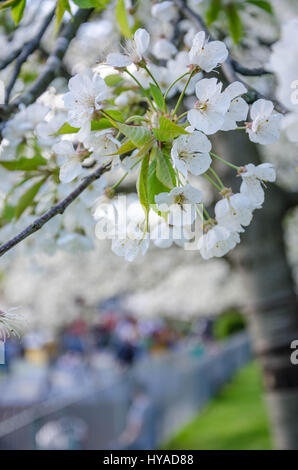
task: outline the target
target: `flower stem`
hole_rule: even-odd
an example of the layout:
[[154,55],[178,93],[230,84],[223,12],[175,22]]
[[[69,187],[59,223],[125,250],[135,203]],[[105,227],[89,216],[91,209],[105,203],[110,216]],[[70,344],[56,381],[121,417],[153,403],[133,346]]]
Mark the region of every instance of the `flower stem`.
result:
[[126,67],[125,71],[137,84],[142,91],[145,97],[147,97],[153,109],[155,109],[155,108],[151,99],[148,95],[143,87],[137,78],[130,72],[129,72],[127,68]]
[[164,96],[165,101],[169,92],[175,84],[191,72],[188,71],[186,72],[182,75],[177,78],[167,89],[164,95]]
[[194,71],[193,70],[190,74],[188,79],[182,92],[183,93],[181,93],[174,110],[173,113],[173,115],[175,115],[178,109],[183,98],[190,81],[193,75]]
[[211,152],[210,151],[210,155],[224,163],[232,168],[233,168],[238,171],[239,167],[227,161],[221,157],[220,157],[217,155]]
[[188,112],[189,111],[186,111],[177,117],[177,121],[178,121],[184,117],[187,116]]
[[[200,217],[203,223],[205,222],[204,216],[202,211],[201,211],[197,205],[196,206],[196,211],[197,213]],[[199,206],[203,208],[201,205]]]
[[203,176],[219,191],[220,192],[222,188],[209,177],[210,176],[205,173]]
[[117,188],[128,175],[128,172],[127,172],[118,180],[120,181],[118,181],[112,186],[112,190],[118,189]]
[[208,212],[203,203],[202,202],[201,206],[205,215],[207,218],[207,219],[211,219],[211,218]]
[[148,74],[152,79],[153,81],[160,91],[161,91],[160,87],[157,81],[151,72],[149,68],[145,65],[144,64],[144,69],[146,70]]
[[218,175],[215,170],[210,167],[209,170],[213,175],[216,179],[222,188],[226,187],[225,186],[222,181]]
[[[112,190],[115,190],[127,176],[128,176],[129,172],[125,172],[125,174],[112,186]],[[141,162],[142,158],[141,158],[135,162],[131,167],[130,170],[132,170],[137,164]]]

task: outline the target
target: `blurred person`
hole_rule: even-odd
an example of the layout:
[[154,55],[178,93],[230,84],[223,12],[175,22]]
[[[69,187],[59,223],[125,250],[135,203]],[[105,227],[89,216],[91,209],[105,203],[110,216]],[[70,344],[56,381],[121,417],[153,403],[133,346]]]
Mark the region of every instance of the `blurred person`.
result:
[[48,342],[48,334],[45,330],[38,329],[30,331],[23,336],[23,343],[25,355],[25,359],[29,362],[33,364],[40,365],[44,365],[48,363],[48,355],[45,347]]
[[42,426],[37,433],[35,438],[37,450],[81,450],[84,446],[84,441],[87,435],[87,425],[82,419],[75,417],[64,417],[54,421],[49,421]]
[[131,404],[127,414],[126,425],[124,430],[119,437],[115,445],[115,448],[126,450],[137,450],[154,449],[156,446],[156,417],[154,407],[151,399],[144,385],[138,383],[135,388]]
[[122,366],[131,366],[134,362],[136,358],[139,351],[138,332],[135,320],[131,317],[127,316],[119,322],[115,329],[114,335],[115,337],[116,354],[117,358]]

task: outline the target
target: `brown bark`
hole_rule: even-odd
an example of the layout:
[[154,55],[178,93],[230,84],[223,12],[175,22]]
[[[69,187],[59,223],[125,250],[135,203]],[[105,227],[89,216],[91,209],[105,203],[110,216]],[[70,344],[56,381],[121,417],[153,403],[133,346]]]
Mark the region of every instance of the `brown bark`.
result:
[[[253,221],[242,237],[242,242],[231,254],[231,261],[239,268],[247,289],[247,298],[243,300],[249,305],[248,314],[255,353],[259,359],[262,367],[264,382],[276,447],[280,449],[298,449],[298,366],[292,365],[290,359],[292,351],[290,347],[292,340],[298,339],[298,307],[295,292],[295,285],[285,251],[283,231],[283,220],[288,207],[288,194],[276,185],[269,184],[265,194],[265,202],[262,210],[255,211]],[[219,155],[238,165],[242,165],[249,162],[261,163],[257,148],[242,132],[235,132],[222,134],[214,140],[214,144]],[[227,174],[224,181],[229,181]]]

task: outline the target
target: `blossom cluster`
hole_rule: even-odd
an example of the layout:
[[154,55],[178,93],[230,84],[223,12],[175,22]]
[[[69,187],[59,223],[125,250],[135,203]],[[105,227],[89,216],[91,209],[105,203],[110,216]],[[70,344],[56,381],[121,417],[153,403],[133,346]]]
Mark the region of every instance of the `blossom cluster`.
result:
[[[212,136],[218,132],[236,130],[245,132],[252,142],[264,145],[271,144],[278,139],[282,116],[275,111],[271,101],[260,99],[249,106],[245,99],[246,88],[239,80],[225,86],[214,74],[228,56],[227,46],[221,41],[209,41],[204,32],[187,31],[184,36],[184,49],[180,51],[169,38],[162,37],[152,42],[149,32],[140,27],[125,44],[122,51],[109,52],[104,62],[94,70],[87,70],[72,77],[62,101],[48,93],[37,102],[27,107],[23,106],[5,126],[0,151],[6,160],[0,169],[4,176],[1,183],[5,196],[2,202],[4,216],[0,231],[1,242],[42,214],[78,186],[79,182],[99,167],[104,167],[104,174],[78,196],[69,211],[52,219],[35,239],[35,246],[51,252],[57,247],[73,251],[91,248],[95,238],[112,238],[112,251],[132,262],[139,253],[145,254],[151,242],[160,247],[168,247],[173,243],[185,247],[194,239],[191,249],[198,249],[204,259],[223,256],[239,243],[240,235],[251,222],[254,210],[261,208],[264,201],[264,184],[275,180],[275,170],[268,162],[257,166],[249,162],[244,167],[238,167],[212,151]],[[152,14],[163,26],[175,19],[176,10],[170,0],[153,5]],[[215,168],[215,161],[219,165],[228,165],[241,183],[237,193],[223,183]],[[219,199],[214,208],[214,216],[210,215],[200,183],[203,178],[216,190]],[[124,180],[137,177],[137,195],[131,195],[123,206],[117,193],[121,194]],[[9,171],[14,166],[19,172]],[[154,64],[152,56],[159,62]]]

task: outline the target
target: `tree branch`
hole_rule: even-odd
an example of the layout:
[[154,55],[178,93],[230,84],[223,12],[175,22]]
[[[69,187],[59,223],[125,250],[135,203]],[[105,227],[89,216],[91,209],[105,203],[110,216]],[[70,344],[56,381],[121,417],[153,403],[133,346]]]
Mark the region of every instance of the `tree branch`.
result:
[[4,69],[20,55],[24,46],[25,48],[27,44],[26,42],[25,45],[11,52],[9,56],[5,59],[3,59],[0,63],[0,71]]
[[8,116],[18,108],[19,104],[24,104],[27,106],[35,101],[47,88],[59,72],[62,65],[62,61],[71,41],[75,36],[77,31],[81,24],[88,20],[94,9],[80,9],[63,29],[61,34],[57,40],[56,44],[45,65],[44,69],[40,75],[30,88],[8,105],[0,106],[0,115],[4,116]]
[[17,235],[11,239],[0,246],[0,257],[4,255],[8,251],[16,245],[34,233],[39,230],[50,220],[54,217],[59,214],[63,214],[65,210],[84,190],[96,180],[100,178],[101,175],[110,169],[110,163],[105,165],[98,168],[84,179],[75,190],[74,190],[64,199],[55,205],[51,208],[44,214],[38,218],[34,221],[21,232]]
[[38,48],[39,44],[47,29],[52,20],[55,13],[55,8],[45,18],[38,33],[33,39],[23,46],[21,53],[17,56],[14,70],[10,81],[8,85],[6,90],[5,103],[7,104],[9,100],[10,95],[18,77],[21,70],[23,64],[34,51]]
[[[254,100],[260,99],[261,98],[268,99],[247,83],[238,77],[236,72],[237,72],[243,75],[254,75],[256,71],[259,72],[255,75],[261,75],[260,71],[263,69],[247,69],[239,64],[229,56],[226,61],[222,65],[222,70],[228,82],[239,81],[252,92]],[[184,16],[193,22],[200,31],[204,31],[207,37],[213,39],[208,29],[200,15],[195,12],[189,7],[186,4],[184,0],[173,0],[177,7]],[[284,106],[276,100],[270,98],[274,105],[276,110],[285,115],[288,111]],[[241,68],[242,72],[239,72]]]
[[233,67],[235,71],[236,72],[244,76],[262,76],[267,74],[271,74],[271,72],[266,70],[263,68],[247,68],[240,64],[236,60],[231,58],[230,60]]
[[[68,81],[72,76],[65,63],[61,62],[60,71],[59,69],[59,74]],[[48,53],[44,47],[40,44],[38,48],[38,52],[39,52],[41,57],[46,61],[49,57],[50,54]]]

